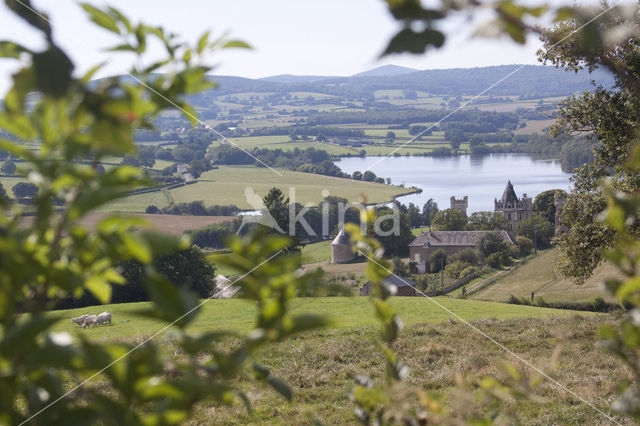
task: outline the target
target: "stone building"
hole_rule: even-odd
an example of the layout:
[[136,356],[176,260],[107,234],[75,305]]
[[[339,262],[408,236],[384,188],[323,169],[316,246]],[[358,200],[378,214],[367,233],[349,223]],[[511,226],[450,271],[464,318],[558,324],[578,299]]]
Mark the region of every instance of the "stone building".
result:
[[342,228],[331,243],[331,263],[347,263],[351,261],[355,258],[355,254],[353,251],[350,243],[349,234],[343,230]]
[[448,257],[464,249],[475,248],[478,237],[489,232],[499,232],[504,239],[509,244],[514,244],[507,232],[503,231],[430,231],[422,232],[409,246],[409,250],[410,260],[416,263],[419,273],[424,273],[428,271],[428,264],[431,254],[437,250],[442,249]]
[[463,217],[467,217],[468,200],[468,196],[465,195],[462,199],[456,199],[454,196],[450,197],[450,205],[451,209],[454,209],[459,211],[465,216]]
[[512,184],[509,180],[502,196],[500,200],[495,199],[494,202],[495,207],[493,211],[499,212],[505,215],[509,222],[509,233],[514,236],[518,223],[530,217],[533,213],[533,200],[524,193],[521,200],[517,197]]
[[[401,278],[394,274],[392,274],[384,280],[384,283],[395,287],[397,291],[395,295],[398,296],[415,296],[416,294],[415,288],[416,288],[417,283],[407,278]],[[371,281],[367,281],[360,289],[360,294],[363,296],[369,296],[371,289]]]

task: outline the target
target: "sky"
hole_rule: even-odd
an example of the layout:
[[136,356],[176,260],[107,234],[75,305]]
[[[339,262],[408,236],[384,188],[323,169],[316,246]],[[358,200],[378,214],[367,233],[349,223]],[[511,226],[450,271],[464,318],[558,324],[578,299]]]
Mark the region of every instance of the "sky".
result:
[[[448,20],[444,28],[447,38],[444,48],[422,55],[393,55],[381,59],[380,55],[389,40],[399,28],[399,23],[392,18],[382,0],[214,0],[210,1],[182,0],[111,0],[107,3],[118,8],[133,21],[142,21],[151,25],[160,25],[190,40],[196,40],[205,30],[212,30],[213,35],[228,33],[230,37],[248,42],[254,49],[219,52],[211,59],[216,65],[214,74],[256,78],[281,74],[314,75],[350,75],[389,63],[420,69],[467,67],[506,64],[537,64],[535,53],[541,43],[534,37],[530,37],[525,45],[518,45],[506,39],[485,39],[472,37],[473,22],[464,17]],[[132,57],[124,55],[108,55],[103,52],[105,47],[118,43],[116,36],[89,23],[77,2],[68,0],[32,0],[32,3],[48,14],[53,24],[55,40],[69,52],[80,73],[103,61],[109,62],[100,76],[124,73]],[[41,36],[6,10],[3,4],[0,8],[0,40],[15,40],[32,48],[43,47]],[[16,64],[5,60],[0,62],[0,96],[6,91]],[[97,7],[105,2],[89,2]]]

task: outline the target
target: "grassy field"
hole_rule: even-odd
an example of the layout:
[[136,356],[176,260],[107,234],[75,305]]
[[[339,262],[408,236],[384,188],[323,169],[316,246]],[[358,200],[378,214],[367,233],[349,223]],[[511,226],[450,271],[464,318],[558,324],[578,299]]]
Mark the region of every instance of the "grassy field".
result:
[[242,209],[251,209],[255,207],[248,203],[245,197],[245,189],[250,187],[262,199],[272,187],[278,187],[288,196],[290,187],[295,189],[295,201],[302,204],[311,203],[316,204],[324,200],[323,191],[328,190],[330,195],[344,197],[351,201],[358,201],[363,194],[369,203],[376,203],[390,201],[396,196],[410,192],[412,190],[392,186],[307,173],[279,170],[281,177],[270,169],[251,166],[222,166],[218,169],[209,171],[201,175],[197,183],[176,188],[168,191],[147,193],[123,198],[100,209],[100,211],[143,212],[150,203],[162,208],[169,205],[169,198],[178,204],[202,199],[206,206],[235,204]]
[[301,253],[305,261],[314,262],[326,261],[331,259],[331,240],[327,240],[319,242],[305,245],[302,249]]
[[[98,339],[115,339],[146,336],[160,328],[161,324],[152,319],[135,316],[135,312],[146,307],[148,302],[107,305],[54,312],[64,319],[54,327],[54,331],[77,331]],[[376,324],[372,306],[367,297],[320,297],[294,299],[292,309],[297,314],[325,314],[331,318],[335,328],[341,328],[357,326],[372,326]],[[489,302],[438,297],[436,301],[466,320],[524,318],[540,318],[575,315],[573,311],[569,311]],[[190,326],[190,330],[195,332],[221,328],[227,330],[248,331],[253,323],[255,311],[255,303],[242,299],[214,299],[205,303],[199,316]],[[398,297],[393,299],[393,305],[405,324],[436,323],[446,321],[451,317],[448,313],[427,299],[418,297]],[[100,327],[87,330],[81,330],[67,319],[86,313],[96,314],[105,311],[112,312],[114,325],[110,327]]]
[[569,279],[558,276],[555,269],[556,259],[559,252],[557,248],[540,253],[538,257],[532,259],[497,280],[492,284],[484,289],[470,296],[474,299],[500,301],[507,301],[511,295],[521,298],[529,298],[533,290],[535,297],[541,297],[548,302],[590,302],[598,295],[611,302],[618,301],[601,290],[600,285],[605,278],[615,276],[615,268],[608,264],[602,265],[595,271],[594,275],[581,285],[576,285]]
[[[348,395],[357,375],[368,375],[377,381],[382,379],[384,369],[381,356],[373,341],[376,331],[372,307],[367,298],[315,298],[294,300],[292,306],[294,313],[325,313],[335,320],[335,327],[298,336],[264,348],[256,358],[291,385],[294,392],[293,403],[288,403],[272,391],[256,384],[246,375],[235,383],[249,395],[253,410],[248,411],[239,403],[231,407],[203,405],[195,407],[195,423],[238,424],[309,424],[314,418],[325,424],[357,424]],[[467,320],[509,349],[551,374],[553,378],[601,409],[617,393],[618,380],[629,381],[627,373],[611,374],[620,365],[610,356],[594,348],[598,326],[615,320],[611,315],[581,314],[565,311],[440,297],[435,300]],[[452,391],[457,375],[474,381],[487,375],[500,376],[503,362],[517,362],[502,349],[425,298],[393,298],[392,302],[405,325],[395,349],[410,369],[408,381],[412,386],[444,394]],[[132,315],[134,310],[142,308],[145,304],[126,304],[55,312],[66,319],[55,325],[56,331],[71,331],[97,341],[138,341],[162,328],[159,323]],[[535,390],[542,402],[520,402],[510,407],[522,424],[606,424],[592,409],[543,379]],[[213,329],[248,331],[255,308],[253,303],[233,299],[211,301],[204,305],[202,314],[191,327],[191,331],[209,331]],[[113,313],[113,326],[82,330],[71,324],[67,318],[86,312],[100,312],[104,310]],[[164,347],[171,357],[179,356],[168,339]],[[462,409],[453,397],[451,410]]]

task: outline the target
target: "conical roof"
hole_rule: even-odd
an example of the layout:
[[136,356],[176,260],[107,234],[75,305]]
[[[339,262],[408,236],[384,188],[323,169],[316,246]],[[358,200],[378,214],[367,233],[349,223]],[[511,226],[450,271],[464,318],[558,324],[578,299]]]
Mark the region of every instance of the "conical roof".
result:
[[350,241],[349,234],[342,228],[331,243],[333,245],[346,245],[350,244]]
[[501,200],[504,206],[505,205],[516,205],[518,201],[518,199],[515,192],[512,184],[509,180],[502,196]]

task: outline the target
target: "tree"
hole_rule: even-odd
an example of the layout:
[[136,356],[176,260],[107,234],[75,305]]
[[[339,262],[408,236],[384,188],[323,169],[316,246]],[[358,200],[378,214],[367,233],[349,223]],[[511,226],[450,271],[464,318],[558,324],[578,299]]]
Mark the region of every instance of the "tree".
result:
[[301,233],[299,229],[290,229],[290,208],[294,208],[290,205],[289,200],[279,188],[273,187],[263,199],[267,211],[275,221],[284,235],[288,235],[292,242],[290,246],[285,250],[288,252],[299,252],[299,236]]
[[413,136],[416,136],[418,140],[420,140],[422,136],[427,136],[431,134],[431,129],[427,130],[428,128],[427,126],[423,125],[413,125],[409,127],[409,134]]
[[439,272],[445,268],[447,263],[447,257],[445,251],[441,249],[438,249],[431,254],[429,258],[429,262],[430,272],[435,273]]
[[506,255],[508,251],[508,245],[501,233],[497,232],[486,232],[479,236],[476,241],[476,247],[481,259],[486,260],[488,256],[496,253],[502,256]]
[[517,234],[526,237],[534,242],[534,247],[539,248],[546,248],[550,247],[553,236],[554,236],[555,228],[546,218],[537,214],[535,214],[530,217],[518,223],[516,230]]
[[520,256],[522,257],[530,255],[533,247],[533,242],[528,238],[523,236],[519,236],[517,237],[516,238],[516,243],[518,247]]
[[424,204],[422,211],[423,222],[425,226],[431,226],[432,221],[438,211],[439,211],[438,206],[436,201],[431,198]]
[[186,249],[178,251],[159,258],[153,262],[160,273],[177,287],[188,289],[194,292],[201,298],[207,298],[212,296],[215,288],[215,267],[205,259],[204,255],[198,247],[192,246]]
[[[610,88],[598,87],[579,96],[568,98],[560,102],[556,124],[551,129],[551,134],[557,137],[592,135],[600,145],[594,152],[594,161],[576,169],[572,179],[574,183],[563,210],[561,223],[569,231],[560,235],[558,239],[561,250],[559,269],[562,274],[580,282],[589,277],[602,260],[604,251],[614,243],[614,230],[598,219],[606,207],[606,196],[600,184],[601,178],[608,177],[610,184],[618,190],[631,191],[640,190],[640,182],[637,178],[637,174],[629,169],[626,161],[632,151],[630,148],[637,138],[637,130],[640,124],[640,70],[636,65],[640,59],[637,41],[633,36],[622,37],[617,43],[598,46],[585,45],[581,43],[580,34],[572,34],[579,25],[578,20],[566,20],[544,34],[544,47],[539,53],[539,59],[572,72],[582,69],[592,71],[600,67],[607,67],[614,76],[615,86]],[[613,15],[598,25],[600,31],[610,31],[623,23],[631,28],[638,28],[637,14],[630,20]],[[556,45],[558,40],[568,36],[567,42]]]
[[139,167],[140,163],[138,159],[132,156],[126,156],[121,160],[120,164],[124,166],[127,165],[125,166]]
[[[280,341],[299,331],[318,328],[327,321],[323,317],[293,314],[288,306],[297,294],[315,294],[321,284],[319,274],[302,272],[300,257],[281,253],[288,243],[278,235],[252,234],[234,241],[220,263],[241,275],[244,294],[256,307],[255,321],[246,332],[234,333],[232,352],[213,343],[222,335],[214,328],[196,335],[185,330],[201,312],[197,293],[164,277],[153,261],[181,250],[190,250],[185,240],[147,230],[138,218],[111,216],[100,220],[91,231],[83,224],[88,214],[149,183],[144,170],[116,165],[103,174],[93,166],[117,156],[135,156],[134,132],[148,127],[176,105],[194,125],[197,121],[188,100],[211,86],[208,54],[225,46],[244,46],[241,42],[204,34],[193,44],[157,26],[131,21],[115,8],[81,5],[91,20],[110,32],[114,45],[107,48],[114,53],[126,51],[133,64],[127,71],[131,77],[92,81],[93,72],[80,73],[64,50],[55,43],[58,38],[46,15],[30,2],[7,2],[9,14],[37,34],[25,34],[24,40],[41,40],[26,47],[17,42],[1,42],[3,60],[14,60],[11,85],[0,107],[2,146],[38,178],[34,205],[1,206],[3,224],[0,236],[0,268],[2,272],[0,298],[0,364],[2,368],[2,423],[167,424],[192,421],[194,405],[228,403],[231,395],[242,395],[236,381],[241,377],[253,377],[290,399],[289,387],[258,362],[256,353],[270,342]],[[73,339],[69,332],[53,329],[59,317],[46,311],[87,292],[99,303],[110,303],[115,287],[123,288],[126,278],[122,264],[135,261],[141,267],[134,269],[151,302],[139,307],[138,314],[156,322],[160,331],[172,326],[171,346],[180,357],[168,358],[162,343],[147,338],[144,345],[124,340],[112,343],[90,338]],[[195,264],[180,257],[178,269],[165,270],[166,275],[181,282]],[[159,73],[156,65],[144,66],[148,45],[163,46],[151,55],[172,73]],[[27,149],[22,141],[38,141],[38,150]],[[202,262],[197,270],[209,276],[212,270]],[[82,386],[91,375],[100,385]],[[33,213],[33,221],[20,220],[22,213]],[[81,392],[66,392],[82,387]]]
[[369,182],[371,182],[375,181],[376,177],[375,173],[369,170],[367,170],[363,173],[362,178],[362,180]]
[[537,195],[533,203],[533,212],[540,215],[546,219],[551,223],[555,225],[555,219],[556,213],[555,200],[556,194],[560,197],[567,197],[567,192],[559,189],[545,191]]
[[407,277],[408,275],[408,270],[407,266],[399,257],[395,256],[394,255],[392,263],[393,273],[398,276],[401,277]]
[[352,179],[357,180],[362,180],[363,176],[363,174],[359,171],[354,171],[352,175]]
[[14,175],[16,171],[16,166],[14,162],[9,159],[5,161],[0,169],[0,173],[7,175]]
[[507,230],[509,227],[509,222],[506,217],[500,212],[481,211],[472,213],[468,218],[468,222],[464,229],[472,231]]
[[[404,256],[408,256],[408,246],[415,238],[411,231],[407,214],[399,212],[398,231],[392,233],[394,222],[392,219],[380,221],[380,228],[382,232],[390,235],[377,235],[376,237],[384,249],[387,255]],[[376,219],[382,216],[392,215],[395,212],[390,208],[384,207],[375,210]]]
[[412,203],[410,203],[408,207],[407,214],[408,219],[409,223],[409,226],[413,228],[418,227],[422,225],[423,219],[419,209]]
[[393,142],[396,138],[396,134],[392,131],[388,131],[386,135],[386,141],[391,142]]
[[1,182],[0,183],[0,205],[4,204],[5,202],[9,200],[8,194],[7,194],[5,189]]
[[151,146],[143,146],[138,149],[137,159],[140,165],[148,168],[152,168],[155,163],[156,159],[156,148]]
[[145,208],[145,213],[150,214],[159,214],[160,212],[159,208],[157,206],[153,205],[148,205],[146,209]]
[[467,222],[467,221],[463,214],[458,210],[449,208],[437,212],[432,220],[431,225],[434,230],[451,231],[459,231],[463,230]]
[[39,189],[35,184],[28,182],[20,182],[13,186],[12,191],[15,198],[20,199],[33,199],[38,195]]

